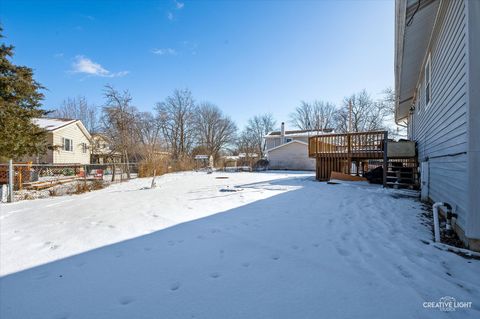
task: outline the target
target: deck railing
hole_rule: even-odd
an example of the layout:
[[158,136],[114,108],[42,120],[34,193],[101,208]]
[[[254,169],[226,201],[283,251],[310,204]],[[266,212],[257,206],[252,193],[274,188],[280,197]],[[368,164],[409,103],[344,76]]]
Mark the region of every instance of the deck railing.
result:
[[387,132],[383,131],[374,131],[370,132],[349,133],[339,134],[329,134],[313,136],[309,138],[309,157],[315,157],[319,156],[326,157],[350,157],[354,159],[368,158],[369,159],[383,158],[386,148]]

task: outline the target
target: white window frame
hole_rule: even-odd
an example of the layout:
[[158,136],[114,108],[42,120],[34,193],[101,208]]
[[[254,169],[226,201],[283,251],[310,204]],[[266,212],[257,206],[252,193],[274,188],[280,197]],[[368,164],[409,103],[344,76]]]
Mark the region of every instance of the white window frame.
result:
[[425,107],[426,109],[430,106],[432,98],[432,94],[431,83],[432,82],[431,75],[431,54],[429,53],[426,64],[425,63],[424,78],[424,89],[425,103]]
[[87,143],[82,143],[82,153],[86,154],[88,149]]
[[[62,138],[62,150],[65,151],[69,152],[73,152],[73,139],[67,138]],[[69,147],[67,150],[67,145],[66,141],[68,140],[69,142]]]

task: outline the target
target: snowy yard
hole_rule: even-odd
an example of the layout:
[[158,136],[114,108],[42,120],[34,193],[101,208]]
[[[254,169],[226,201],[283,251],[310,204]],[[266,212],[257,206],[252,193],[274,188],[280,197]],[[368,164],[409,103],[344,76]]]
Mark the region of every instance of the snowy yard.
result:
[[[275,173],[182,173],[165,175],[158,179],[156,189],[147,189],[151,179],[139,179],[86,194],[0,205],[0,318],[49,318],[53,319],[96,318],[421,318],[480,318],[480,261],[467,259],[431,246],[431,234],[422,216],[421,204],[413,199],[395,196],[395,191],[362,183],[331,185],[314,181],[312,174],[279,172]],[[447,312],[423,307],[424,302],[435,302],[447,295],[459,301],[473,301],[472,308]]]

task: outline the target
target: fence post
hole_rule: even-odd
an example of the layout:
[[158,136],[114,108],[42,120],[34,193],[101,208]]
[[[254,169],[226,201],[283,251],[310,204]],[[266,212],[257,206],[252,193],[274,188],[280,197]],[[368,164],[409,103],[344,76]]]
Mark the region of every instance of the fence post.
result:
[[85,165],[83,166],[84,172],[84,187],[86,191],[87,188],[87,165]]
[[9,178],[8,197],[8,202],[14,202],[14,172],[13,161],[11,158],[9,161]]

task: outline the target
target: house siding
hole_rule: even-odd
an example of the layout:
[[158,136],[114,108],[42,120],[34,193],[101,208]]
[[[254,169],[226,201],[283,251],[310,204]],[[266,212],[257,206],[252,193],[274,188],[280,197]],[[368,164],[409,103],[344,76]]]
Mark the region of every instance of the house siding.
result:
[[[269,151],[268,150],[281,145],[281,137],[279,136],[277,137],[266,137],[265,140],[265,147],[267,151]],[[286,135],[285,138],[286,141],[288,139],[300,141],[307,143],[308,143],[308,136],[294,136],[294,137]]]
[[[480,55],[480,25],[480,1],[469,1],[467,4],[467,22],[468,44],[467,56],[469,61],[467,72],[468,76],[468,101],[469,109],[468,116],[469,130],[468,157],[469,165],[468,169],[469,175],[469,183],[468,187],[469,193],[469,213],[467,217],[468,223],[465,231],[465,235],[470,238],[480,239],[480,143],[480,59],[478,58]],[[480,240],[476,240],[476,247],[480,252]]]
[[431,101],[428,108],[425,104],[424,81],[424,69],[420,70],[419,76],[421,85],[417,99],[414,112],[411,116],[412,123],[409,127],[409,136],[417,142],[419,161],[429,161],[429,196],[432,201],[443,201],[451,203],[459,217],[457,222],[464,230],[468,208],[468,120],[467,49],[466,10],[465,1],[444,1],[440,10],[438,23],[433,31],[431,51]]
[[[53,163],[71,163],[90,164],[90,147],[84,154],[82,146],[82,143],[86,143],[87,146],[90,146],[90,142],[77,123],[72,124],[64,127],[57,130],[53,131],[53,145],[57,147],[57,149],[53,151]],[[63,142],[62,138],[68,138],[73,140],[73,151],[66,151],[62,149]]]
[[267,157],[269,161],[269,169],[305,170],[315,170],[315,159],[308,157],[308,145],[303,144],[294,142],[268,152]]

